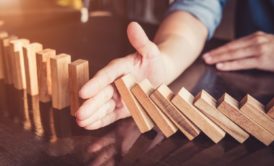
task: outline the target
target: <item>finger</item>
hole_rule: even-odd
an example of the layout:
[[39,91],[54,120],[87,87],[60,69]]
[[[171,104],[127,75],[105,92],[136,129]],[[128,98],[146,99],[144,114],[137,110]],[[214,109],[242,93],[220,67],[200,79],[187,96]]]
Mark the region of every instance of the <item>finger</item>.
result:
[[234,61],[230,62],[218,63],[216,66],[216,67],[218,70],[227,71],[242,70],[246,69],[250,69],[257,68],[258,66],[258,62],[257,58],[253,57],[254,58],[248,58]]
[[128,26],[127,31],[128,38],[132,46],[136,49],[138,53],[144,57],[149,58],[155,57],[155,56],[159,55],[159,50],[157,46],[151,41],[149,39],[146,34],[142,28],[139,24],[135,22],[131,22]]
[[90,146],[88,148],[88,152],[91,153],[95,153],[102,150],[104,148],[110,145],[115,143],[115,136],[114,138],[113,134],[109,134],[107,135],[102,138],[101,138],[96,142]]
[[92,116],[96,111],[97,110],[108,101],[112,98],[114,91],[114,90],[113,86],[110,85],[106,87],[94,97],[89,99],[82,104],[82,105],[76,113],[76,118],[81,121],[87,119],[87,118]]
[[110,145],[110,146],[103,148],[98,155],[98,157],[89,165],[91,165],[94,166],[92,165],[98,166],[102,165],[109,160],[114,157],[117,152],[115,147],[114,145]]

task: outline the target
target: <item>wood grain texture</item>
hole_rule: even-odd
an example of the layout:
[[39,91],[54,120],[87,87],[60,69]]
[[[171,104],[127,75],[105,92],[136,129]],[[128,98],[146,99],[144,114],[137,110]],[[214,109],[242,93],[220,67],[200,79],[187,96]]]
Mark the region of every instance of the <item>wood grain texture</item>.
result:
[[247,117],[240,111],[239,106],[239,102],[229,95],[225,93],[218,101],[218,110],[222,112],[224,114],[234,122],[244,129],[246,131],[263,143],[266,145],[270,145],[273,140],[273,135],[261,126],[251,119]]
[[188,91],[184,88],[181,88],[181,89],[176,96],[172,99],[172,103],[187,117],[202,131],[214,142],[217,143],[225,137],[225,132],[213,122],[209,119],[202,113],[192,105],[192,104],[194,100],[194,96]]
[[166,137],[169,137],[175,133],[176,133],[177,129],[177,128],[161,111],[153,102],[149,97],[149,96],[154,90],[153,86],[152,85],[149,81],[149,80],[146,79],[141,82],[135,85],[134,86],[131,90],[131,91],[141,105],[161,131]]
[[194,104],[201,112],[218,125],[226,132],[239,142],[242,143],[249,137],[249,134],[247,133],[237,125],[224,115],[224,114],[217,110],[216,105],[217,104],[215,99],[206,92],[206,91],[203,90],[195,97]]
[[[4,60],[4,53],[3,46],[4,45],[0,44],[0,79],[4,79],[5,75]],[[0,34],[0,41],[4,40],[3,39],[8,37],[8,33],[3,31],[1,31]]]
[[267,115],[271,117],[273,120],[274,118],[274,98],[272,98],[272,99],[267,105],[266,109],[267,111]]
[[152,121],[147,114],[140,105],[135,98],[131,93],[130,89],[135,85],[135,79],[130,75],[126,75],[120,78],[115,81],[115,85],[117,88],[118,92],[119,92],[124,103],[127,108],[131,114],[141,133],[147,132],[147,131],[151,130],[154,126],[153,122]]
[[75,114],[79,108],[83,101],[79,96],[79,91],[82,86],[89,80],[89,62],[86,60],[79,59],[69,64],[69,82],[70,100],[71,105],[70,110],[70,112],[72,116],[75,116]]
[[189,140],[192,140],[199,135],[200,131],[196,126],[179,111],[171,102],[171,100],[174,95],[172,91],[165,85],[160,85],[150,96],[150,97],[153,101],[163,112],[180,130]]
[[51,100],[52,88],[51,72],[50,65],[50,58],[52,58],[56,56],[56,51],[52,49],[45,49],[36,53],[36,58],[37,70],[38,78],[39,96],[39,100],[44,103],[48,102]]
[[36,60],[36,53],[42,50],[43,48],[41,44],[39,43],[32,43],[24,47],[23,48],[24,62],[25,66],[26,78],[27,91],[29,95],[34,96],[39,94],[38,85],[37,67]]
[[250,119],[251,119],[260,125],[271,133],[273,133],[272,134],[274,138],[274,120],[265,113],[264,110],[265,108],[263,104],[262,104],[257,100],[251,96],[249,95],[247,95],[241,100],[240,105],[240,111],[246,116]]
[[69,83],[68,81],[69,77],[68,70],[68,66],[71,62],[71,56],[66,54],[60,54],[56,56],[51,58],[50,59],[52,87],[52,104],[53,108],[61,110],[69,106],[70,102],[69,91]]

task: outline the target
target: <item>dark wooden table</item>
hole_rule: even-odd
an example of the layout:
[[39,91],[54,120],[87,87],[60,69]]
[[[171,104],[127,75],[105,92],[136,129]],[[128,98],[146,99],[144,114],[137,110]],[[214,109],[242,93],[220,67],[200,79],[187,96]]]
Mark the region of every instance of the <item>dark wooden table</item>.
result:
[[[228,135],[220,143],[215,144],[202,134],[193,141],[189,141],[179,132],[167,139],[157,130],[141,135],[130,117],[96,131],[87,131],[80,128],[76,125],[74,118],[69,115],[69,108],[62,110],[55,110],[51,108],[51,103],[43,104],[39,102],[37,96],[28,96],[25,91],[17,91],[11,86],[6,86],[1,79],[0,87],[0,165],[59,165],[169,165],[274,165],[273,145],[267,147],[251,136],[244,144],[240,144]],[[91,73],[93,74],[114,58],[125,55],[132,51],[126,36],[126,26],[129,21],[119,17],[94,17],[86,24],[81,24],[79,20],[79,13],[65,9],[55,9],[51,11],[39,10],[13,15],[4,15],[0,16],[5,21],[5,25],[1,29],[20,37],[29,39],[33,42],[41,42],[45,48],[51,48],[56,49],[58,53],[69,53],[74,60],[79,58],[88,59],[91,63]],[[274,96],[274,74],[260,71],[218,72],[212,67],[206,65],[199,59],[170,86],[176,93],[183,85],[195,95],[204,88],[217,99],[225,92],[240,100],[247,92],[265,104]],[[206,49],[210,49],[225,43],[223,40],[213,39],[207,44]],[[146,31],[152,37],[157,27],[143,24]]]

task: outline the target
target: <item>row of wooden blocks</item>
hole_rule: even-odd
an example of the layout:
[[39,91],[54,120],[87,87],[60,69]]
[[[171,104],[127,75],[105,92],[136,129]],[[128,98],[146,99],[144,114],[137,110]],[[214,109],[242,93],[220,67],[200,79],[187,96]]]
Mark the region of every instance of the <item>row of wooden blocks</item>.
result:
[[78,60],[71,62],[71,56],[63,53],[57,55],[55,50],[51,49],[43,49],[42,44],[36,42],[32,43],[27,39],[23,39],[13,35],[10,35],[6,32],[0,32],[0,79],[3,79],[6,84],[12,85],[19,90],[26,90],[29,95],[34,96],[39,95],[39,100],[43,103],[52,101],[53,108],[58,109],[63,109],[71,105],[71,114],[74,115],[82,101],[79,98],[78,92],[81,86],[89,80],[89,64],[87,60],[78,59]]
[[270,145],[274,139],[274,97],[268,105],[268,112],[265,114],[265,108],[261,103],[251,96],[247,95],[242,99],[240,103],[228,94],[226,93],[217,101],[203,89],[195,98],[187,89],[183,88],[176,94],[173,93],[170,88],[164,84],[155,89],[149,81],[150,80],[144,80],[138,83],[134,79],[131,75],[125,75],[114,82],[121,96],[124,103],[130,112],[139,129],[143,133],[149,131],[156,125],[166,137],[169,137],[179,130],[190,140],[192,140],[202,132],[210,138],[213,142],[217,143],[225,137],[226,133],[241,143],[245,142],[249,137],[251,135],[266,145]]

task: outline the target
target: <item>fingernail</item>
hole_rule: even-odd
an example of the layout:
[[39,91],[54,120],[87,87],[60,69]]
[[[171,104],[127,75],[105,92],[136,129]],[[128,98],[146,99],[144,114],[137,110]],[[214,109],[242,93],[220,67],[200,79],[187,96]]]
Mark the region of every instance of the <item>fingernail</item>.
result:
[[207,63],[212,61],[212,59],[210,55],[209,54],[205,54],[203,57],[204,59]]
[[225,66],[221,63],[219,63],[215,66],[219,69],[221,69]]

